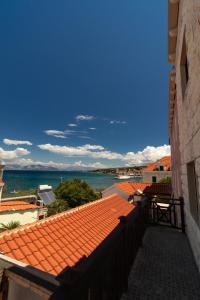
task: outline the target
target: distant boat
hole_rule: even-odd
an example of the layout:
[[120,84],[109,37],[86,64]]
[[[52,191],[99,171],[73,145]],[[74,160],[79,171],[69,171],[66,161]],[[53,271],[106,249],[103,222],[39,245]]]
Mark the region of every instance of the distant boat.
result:
[[9,193],[14,194],[18,193],[15,189]]
[[119,175],[113,178],[116,179],[122,180],[125,179],[129,179],[132,177],[128,175]]

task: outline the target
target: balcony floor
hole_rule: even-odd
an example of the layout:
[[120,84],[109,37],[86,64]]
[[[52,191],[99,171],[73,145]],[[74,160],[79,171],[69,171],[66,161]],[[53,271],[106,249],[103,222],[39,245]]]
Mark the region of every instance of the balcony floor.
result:
[[135,262],[130,274],[129,281],[129,288],[127,294],[123,295],[122,300],[179,300],[200,300],[200,275],[194,261],[192,252],[186,236],[176,230],[157,226],[155,227],[149,227],[144,235],[143,245],[139,251]]

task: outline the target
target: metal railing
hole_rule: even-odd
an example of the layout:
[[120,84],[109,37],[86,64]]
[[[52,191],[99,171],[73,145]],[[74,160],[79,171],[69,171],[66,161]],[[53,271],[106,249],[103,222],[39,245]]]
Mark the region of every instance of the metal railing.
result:
[[182,197],[178,198],[179,199],[171,198],[157,197],[155,198],[147,198],[146,201],[146,222],[151,224],[168,226],[182,230],[183,234],[185,231],[184,207],[184,201]]

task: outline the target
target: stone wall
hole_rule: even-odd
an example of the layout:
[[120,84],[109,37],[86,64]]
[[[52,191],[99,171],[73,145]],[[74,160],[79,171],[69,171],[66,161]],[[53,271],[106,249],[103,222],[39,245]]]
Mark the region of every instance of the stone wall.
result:
[[182,194],[181,177],[181,168],[180,149],[179,132],[178,119],[177,100],[175,95],[174,111],[173,116],[172,130],[171,128],[170,132],[170,136],[171,150],[172,155],[171,158],[172,179],[172,183],[173,195],[174,198],[178,198],[183,195]]
[[[177,101],[178,115],[179,131],[180,145],[181,167],[181,175],[182,191],[185,202],[186,226],[186,231],[190,241],[199,269],[200,269],[200,232],[199,227],[193,218],[190,212],[187,171],[187,163],[194,161],[196,172],[198,177],[197,182],[200,196],[200,0],[181,0],[179,7],[179,16],[178,31],[176,55],[176,79]],[[181,69],[180,67],[183,41],[184,39],[184,34],[186,43],[189,77],[185,92],[182,91]],[[199,205],[200,203],[200,197],[199,199]]]

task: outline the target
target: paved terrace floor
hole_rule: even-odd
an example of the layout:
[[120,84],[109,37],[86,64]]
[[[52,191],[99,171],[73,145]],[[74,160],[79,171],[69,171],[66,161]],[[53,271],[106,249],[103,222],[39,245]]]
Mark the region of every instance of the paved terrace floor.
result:
[[127,294],[123,296],[121,300],[178,300],[200,300],[200,275],[195,264],[192,252],[186,236],[176,230],[157,226],[159,227],[150,227],[148,228],[144,237],[143,245],[139,251],[135,262],[130,274],[129,281],[129,288]]

